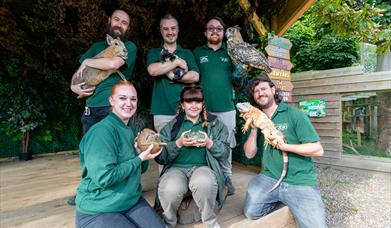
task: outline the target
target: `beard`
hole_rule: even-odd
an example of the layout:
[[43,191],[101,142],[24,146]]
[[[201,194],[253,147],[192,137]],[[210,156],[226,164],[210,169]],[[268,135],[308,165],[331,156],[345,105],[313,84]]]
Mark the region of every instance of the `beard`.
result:
[[127,40],[128,35],[129,31],[130,30],[125,31],[121,30],[123,29],[119,27],[111,27],[109,23],[107,27],[108,34],[114,38],[119,38],[122,40],[120,41],[126,42]]
[[[221,38],[217,36],[218,37],[209,37],[208,39],[208,43],[215,45],[217,45],[221,43],[222,42],[222,38]],[[212,36],[214,35],[213,33]]]

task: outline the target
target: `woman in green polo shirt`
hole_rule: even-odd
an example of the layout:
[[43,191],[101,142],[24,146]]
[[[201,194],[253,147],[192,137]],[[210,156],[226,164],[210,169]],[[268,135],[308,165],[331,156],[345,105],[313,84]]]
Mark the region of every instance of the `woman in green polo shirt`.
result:
[[137,93],[135,87],[129,82],[121,81],[113,86],[109,100],[112,108],[112,112],[108,116],[98,123],[93,126],[84,136],[80,144],[80,157],[82,172],[82,178],[79,186],[77,190],[76,205],[76,227],[165,227],[164,223],[141,195],[141,174],[147,170],[148,166],[148,160],[152,159],[160,153],[151,155],[152,146],[142,152],[135,148],[133,144],[135,136],[133,129],[128,126],[129,119],[134,115],[137,109]]
[[[202,221],[207,228],[212,227],[219,227],[214,209],[217,201],[218,205],[221,207],[224,200],[224,176],[219,163],[220,160],[227,159],[229,151],[229,145],[227,141],[228,135],[227,127],[214,116],[206,113],[204,106],[204,98],[200,86],[186,86],[182,91],[180,95],[180,110],[176,118],[171,121],[160,131],[161,137],[167,144],[160,155],[155,159],[158,163],[164,165],[160,179],[158,188],[157,205],[161,205],[165,222],[171,227],[175,227],[177,223],[177,212],[184,196],[190,190],[195,203],[199,209]],[[191,137],[185,137],[186,132],[203,132],[204,137],[199,137],[198,140]]]

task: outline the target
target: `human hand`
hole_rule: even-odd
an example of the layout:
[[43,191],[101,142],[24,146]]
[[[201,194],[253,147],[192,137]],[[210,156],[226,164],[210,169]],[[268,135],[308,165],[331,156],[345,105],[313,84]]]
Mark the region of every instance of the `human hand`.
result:
[[213,142],[208,136],[206,132],[200,131],[199,132],[203,134],[204,134],[204,139],[202,140],[196,140],[195,144],[194,145],[194,146],[199,147],[207,147],[209,149],[213,146]]
[[152,154],[151,152],[154,145],[152,143],[145,151],[141,151],[138,147],[136,142],[135,144],[135,147],[137,152],[139,153],[139,157],[142,161],[154,159],[156,157],[162,152],[163,148],[162,148],[156,153]]
[[188,71],[188,67],[186,61],[180,58],[178,58],[174,60],[174,62],[176,65],[176,66],[181,68],[185,70],[186,73]]
[[78,84],[72,85],[72,83],[70,87],[72,91],[73,92],[79,95],[79,97],[83,97],[92,95],[95,89],[95,87],[87,88],[88,89],[83,89],[83,86],[87,84],[84,82]]
[[194,139],[190,138],[188,138],[184,137],[185,134],[191,131],[192,130],[188,130],[188,131],[183,132],[180,137],[180,138],[177,139],[176,142],[177,147],[180,148],[184,146],[188,147],[191,146],[195,146],[193,145],[197,142]]

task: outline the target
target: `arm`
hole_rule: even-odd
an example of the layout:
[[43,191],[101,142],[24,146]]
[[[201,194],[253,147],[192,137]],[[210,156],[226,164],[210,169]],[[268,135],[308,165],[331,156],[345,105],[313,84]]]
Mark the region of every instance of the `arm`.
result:
[[222,122],[218,121],[216,125],[217,126],[212,127],[210,132],[211,134],[210,136],[206,138],[205,146],[206,146],[208,150],[211,154],[214,157],[218,160],[224,160],[228,158],[230,150],[229,143],[227,142],[228,136],[228,132],[227,128]]
[[245,143],[244,144],[244,150],[246,157],[250,159],[254,157],[256,155],[257,151],[257,129],[252,127],[249,135]]
[[174,161],[179,154],[180,150],[176,143],[176,140],[172,141],[170,140],[171,138],[171,134],[170,134],[172,126],[171,122],[170,121],[160,132],[160,137],[163,142],[167,143],[167,144],[163,149],[159,156],[156,157],[155,160],[158,164],[165,165],[170,163]]
[[102,70],[116,70],[120,68],[125,62],[126,61],[119,57],[112,57],[110,58],[93,58],[85,59],[82,63],[82,65]]
[[298,154],[302,156],[310,157],[315,156],[323,156],[324,151],[322,145],[318,142],[299,144],[287,144],[282,140],[278,140],[278,148],[283,151],[290,152]]
[[[176,81],[189,84],[191,83],[195,83],[199,81],[199,73],[191,70],[191,71],[186,72],[182,79]],[[174,76],[173,72],[172,71],[168,73],[167,76],[170,80],[173,80]]]
[[160,62],[155,62],[149,65],[148,64],[147,70],[150,75],[154,77],[158,76],[162,76],[173,72],[170,72],[177,67],[181,67],[182,68],[186,71],[188,70],[187,65],[185,61],[181,59],[176,59],[173,61]]
[[135,172],[138,172],[140,168],[142,160],[139,156],[136,156],[120,163],[117,160],[117,146],[115,142],[115,136],[109,132],[101,132],[108,129],[96,128],[88,135],[83,146],[85,163],[89,175],[94,183],[99,187],[106,188],[121,182]]

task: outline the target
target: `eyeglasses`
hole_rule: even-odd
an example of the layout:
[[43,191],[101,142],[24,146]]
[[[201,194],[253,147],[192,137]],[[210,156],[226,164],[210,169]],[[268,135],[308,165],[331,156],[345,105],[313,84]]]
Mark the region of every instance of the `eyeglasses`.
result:
[[213,31],[217,32],[221,32],[225,29],[221,27],[208,27],[206,28],[208,32],[215,32]]

